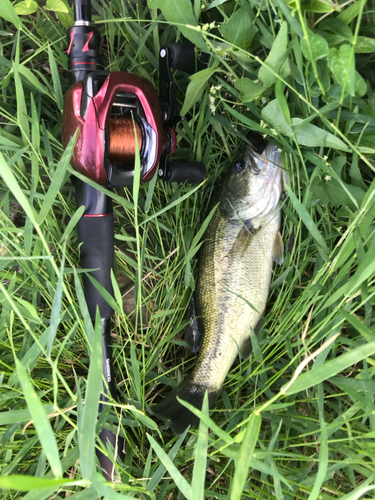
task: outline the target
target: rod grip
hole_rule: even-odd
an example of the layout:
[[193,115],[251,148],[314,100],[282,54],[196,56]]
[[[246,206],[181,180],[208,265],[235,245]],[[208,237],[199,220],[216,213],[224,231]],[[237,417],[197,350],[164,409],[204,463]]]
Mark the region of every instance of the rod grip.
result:
[[[114,229],[113,214],[108,214],[104,215],[97,215],[83,216],[78,223],[78,238],[80,243],[81,263],[81,268],[86,269],[97,269],[88,273],[93,277],[105,288],[108,293],[113,297],[113,289],[111,281],[111,269],[114,269]],[[91,319],[95,319],[96,309],[98,305],[101,318],[109,318],[113,313],[113,309],[105,300],[86,274],[83,277],[84,292]]]

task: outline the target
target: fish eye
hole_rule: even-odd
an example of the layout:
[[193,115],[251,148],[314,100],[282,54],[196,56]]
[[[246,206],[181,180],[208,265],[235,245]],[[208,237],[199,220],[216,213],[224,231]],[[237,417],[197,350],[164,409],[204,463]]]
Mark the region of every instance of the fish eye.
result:
[[244,160],[240,160],[236,162],[234,166],[234,170],[238,172],[242,172],[245,169],[246,165],[245,161]]

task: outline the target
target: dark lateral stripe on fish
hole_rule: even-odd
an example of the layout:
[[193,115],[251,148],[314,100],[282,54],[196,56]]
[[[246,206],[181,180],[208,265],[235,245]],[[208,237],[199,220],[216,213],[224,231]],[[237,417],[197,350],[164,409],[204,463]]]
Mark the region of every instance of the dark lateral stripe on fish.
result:
[[189,425],[193,426],[199,421],[198,417],[180,403],[177,399],[177,397],[187,402],[196,408],[201,409],[203,402],[205,392],[208,391],[209,404],[210,408],[214,405],[221,392],[221,388],[218,390],[213,390],[206,386],[202,386],[192,383],[189,376],[178,386],[178,388],[174,391],[161,402],[152,408],[152,413],[161,419],[169,422],[171,430],[177,435],[181,435]]

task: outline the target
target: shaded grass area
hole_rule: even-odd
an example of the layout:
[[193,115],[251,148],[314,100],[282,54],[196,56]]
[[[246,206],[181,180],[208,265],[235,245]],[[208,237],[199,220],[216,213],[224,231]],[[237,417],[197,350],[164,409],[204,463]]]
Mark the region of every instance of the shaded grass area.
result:
[[[148,8],[141,2],[94,2],[95,19],[103,34],[106,69],[134,72],[158,85],[158,48],[186,36],[210,54],[209,71],[192,79],[176,71],[177,95],[187,119],[179,125],[176,159],[205,162],[208,178],[201,186],[169,185],[158,181],[111,193],[114,202],[117,281],[113,335],[115,371],[119,389],[118,402],[108,405],[117,415],[105,412],[94,427],[101,373],[95,360],[100,357],[97,327],[91,325],[80,285],[76,224],[83,211],[75,204],[69,148],[63,152],[60,141],[63,99],[67,86],[66,30],[72,11],[54,13],[40,5],[28,17],[21,12],[22,26],[9,1],[0,3],[1,29],[0,232],[0,413],[1,499],[73,498],[77,500],[99,498],[208,498],[343,499],[372,498],[374,486],[374,305],[374,158],[375,102],[373,92],[373,1],[334,2],[254,1],[173,2],[150,0]],[[249,360],[236,363],[228,376],[220,399],[210,414],[203,406],[200,426],[177,438],[149,415],[149,408],[174,388],[195,363],[182,337],[186,311],[195,283],[197,249],[202,239],[195,238],[204,220],[213,190],[240,150],[250,129],[266,135],[281,148],[291,187],[282,208],[285,262],[275,269],[264,324],[258,337],[252,336],[253,354]],[[98,434],[106,419],[125,439],[125,461],[117,460],[116,471],[121,482],[107,485],[93,470],[94,433]]]

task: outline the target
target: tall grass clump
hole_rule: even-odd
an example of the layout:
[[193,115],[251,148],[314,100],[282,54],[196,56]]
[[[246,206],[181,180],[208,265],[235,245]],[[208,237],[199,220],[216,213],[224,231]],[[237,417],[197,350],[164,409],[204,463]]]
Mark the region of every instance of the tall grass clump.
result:
[[[100,325],[91,323],[82,293],[76,225],[84,210],[76,205],[70,162],[73,142],[64,151],[61,144],[62,108],[67,85],[66,29],[72,24],[72,9],[67,0],[0,0],[0,307],[0,500],[128,498],[149,499],[306,499],[313,500],[374,498],[375,483],[374,443],[375,431],[375,325],[373,307],[375,303],[375,193],[374,2],[370,0],[193,0],[92,0],[94,20],[102,34],[106,71],[128,71],[147,78],[158,87],[158,49],[171,42],[187,40],[209,55],[208,68],[190,77],[176,71],[177,98],[186,118],[178,127],[177,161],[203,161],[207,168],[207,180],[199,186],[153,181],[134,190],[120,189],[109,193],[114,202],[116,270],[113,338],[115,373],[120,396],[95,420],[102,372],[95,361],[101,357]],[[206,400],[200,412],[200,425],[177,438],[148,411],[180,382],[196,362],[183,338],[187,310],[196,280],[196,263],[211,194],[245,142],[248,131],[256,131],[273,141],[281,150],[289,181],[282,208],[285,261],[275,268],[264,323],[258,337],[252,335],[252,356],[232,367],[216,407],[209,412]],[[117,482],[104,482],[93,456],[103,424],[125,438],[125,458],[121,460],[113,449],[103,450],[115,461]]]

